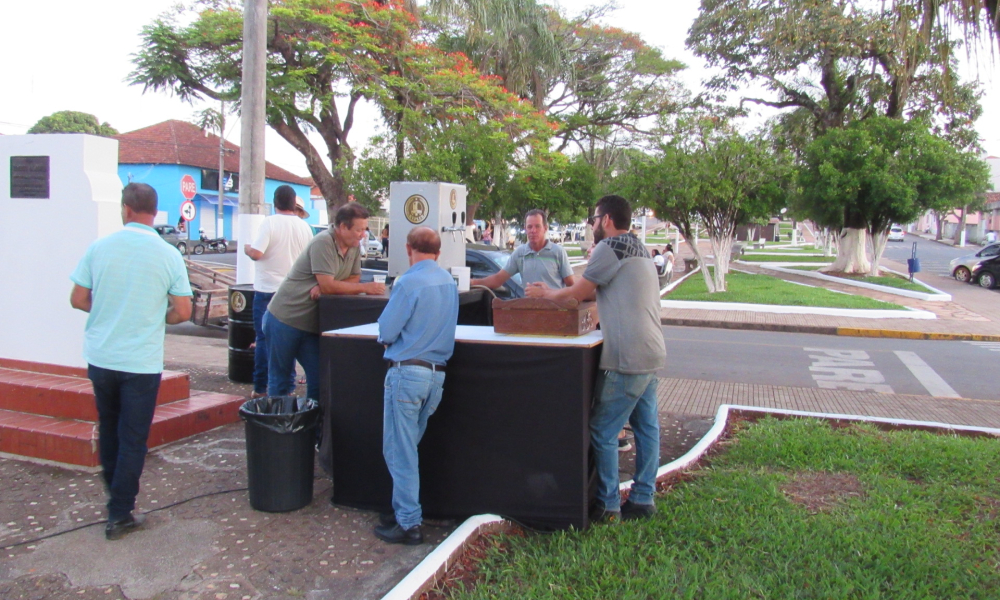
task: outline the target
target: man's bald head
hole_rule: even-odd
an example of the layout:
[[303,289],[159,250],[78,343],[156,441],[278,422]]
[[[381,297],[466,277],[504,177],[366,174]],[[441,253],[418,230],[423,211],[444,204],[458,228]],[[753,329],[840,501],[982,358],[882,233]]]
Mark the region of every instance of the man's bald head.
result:
[[427,227],[418,227],[412,229],[407,236],[407,243],[413,250],[422,254],[435,255],[440,254],[441,242],[440,236],[433,230]]

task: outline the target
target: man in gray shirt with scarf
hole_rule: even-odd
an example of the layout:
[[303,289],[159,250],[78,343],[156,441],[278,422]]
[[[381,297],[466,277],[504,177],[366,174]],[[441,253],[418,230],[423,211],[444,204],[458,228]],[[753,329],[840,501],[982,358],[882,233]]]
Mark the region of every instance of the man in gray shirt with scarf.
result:
[[[611,195],[599,199],[591,220],[594,228],[595,247],[581,279],[569,288],[553,289],[541,283],[531,284],[526,291],[528,296],[556,299],[573,298],[583,301],[596,296],[604,341],[590,422],[591,441],[595,452],[598,479],[597,504],[590,518],[598,523],[651,517],[655,513],[653,498],[659,459],[659,438],[656,372],[665,365],[666,354],[659,314],[660,309],[658,277],[649,253],[639,239],[629,231],[632,211],[628,201],[619,196]],[[628,500],[622,505],[619,493],[618,452],[617,436],[626,421],[631,424],[636,440],[636,473]]]

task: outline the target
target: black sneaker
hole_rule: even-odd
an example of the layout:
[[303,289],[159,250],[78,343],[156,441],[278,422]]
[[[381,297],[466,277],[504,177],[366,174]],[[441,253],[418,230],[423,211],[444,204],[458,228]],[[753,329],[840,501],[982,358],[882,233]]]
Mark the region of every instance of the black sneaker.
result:
[[656,514],[656,508],[652,505],[634,503],[630,500],[627,500],[621,507],[621,516],[623,521],[643,519],[647,519]]
[[623,453],[632,450],[633,446],[631,443],[629,438],[618,438],[618,451]]
[[145,521],[145,515],[130,515],[125,519],[113,522],[109,520],[105,529],[105,535],[107,540],[116,540],[120,539],[129,533],[138,529],[142,526]]
[[411,545],[420,545],[423,541],[423,537],[419,525],[408,529],[403,529],[396,523],[391,525],[379,525],[374,528],[374,534],[380,539],[388,543]]
[[379,524],[383,526],[392,526],[397,524],[397,522],[394,513],[379,513],[378,518]]
[[604,509],[596,505],[593,510],[591,510],[589,517],[591,524],[618,524],[622,518],[622,513],[618,511],[613,511]]

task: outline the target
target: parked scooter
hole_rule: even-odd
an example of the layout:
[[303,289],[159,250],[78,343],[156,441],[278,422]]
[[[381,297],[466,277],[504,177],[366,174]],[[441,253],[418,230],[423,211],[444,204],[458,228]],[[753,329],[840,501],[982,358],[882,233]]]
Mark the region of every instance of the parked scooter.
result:
[[228,249],[227,242],[224,237],[212,239],[207,238],[203,229],[199,229],[200,241],[193,249],[194,254],[199,255],[203,254],[205,252],[206,248],[214,250],[218,253],[226,253]]

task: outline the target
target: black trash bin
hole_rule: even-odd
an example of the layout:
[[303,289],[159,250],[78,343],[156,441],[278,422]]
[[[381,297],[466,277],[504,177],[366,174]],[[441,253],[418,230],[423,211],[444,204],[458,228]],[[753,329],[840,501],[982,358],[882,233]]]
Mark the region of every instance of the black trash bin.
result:
[[254,398],[242,404],[239,413],[245,424],[249,501],[254,510],[269,512],[288,512],[307,506],[312,501],[314,475],[315,429],[320,420],[320,409],[316,401],[293,396]]

